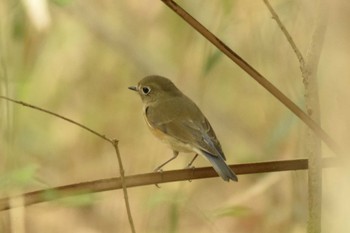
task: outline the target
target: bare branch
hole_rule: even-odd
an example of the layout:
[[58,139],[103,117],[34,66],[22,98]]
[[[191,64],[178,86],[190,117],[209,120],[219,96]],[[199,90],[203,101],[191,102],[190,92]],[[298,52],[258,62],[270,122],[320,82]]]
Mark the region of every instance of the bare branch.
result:
[[[54,191],[57,194],[56,199],[87,193],[101,192],[119,189],[123,187],[122,182],[122,177],[114,178],[104,179],[56,187],[51,189],[40,190],[19,195],[24,197],[24,205],[26,206],[48,201],[53,201],[45,199],[45,193]],[[177,181],[181,181],[210,178],[219,176],[212,167],[202,167],[204,168],[199,168],[176,170],[141,174],[124,177],[125,187],[133,187],[166,183]],[[298,159],[294,160],[275,161],[232,165],[229,166],[239,175],[273,172],[304,170],[308,169],[308,159]],[[327,168],[337,166],[339,162],[337,158],[324,158],[322,161],[322,167]],[[9,206],[9,199],[14,197],[7,197],[0,199],[0,212],[16,206]],[[226,185],[235,185],[235,183],[229,183]]]
[[75,121],[63,116],[53,112],[31,104],[21,101],[17,100],[4,96],[0,96],[1,99],[4,99],[11,102],[22,105],[26,107],[34,109],[48,114],[59,118],[69,122],[82,128],[99,137],[113,144],[113,141],[105,136]]

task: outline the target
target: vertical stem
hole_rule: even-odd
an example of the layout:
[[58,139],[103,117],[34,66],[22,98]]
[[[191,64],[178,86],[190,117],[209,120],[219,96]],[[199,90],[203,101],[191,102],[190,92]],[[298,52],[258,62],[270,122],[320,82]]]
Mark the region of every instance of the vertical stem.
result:
[[25,222],[26,218],[26,209],[24,203],[24,198],[21,194],[21,196],[14,197],[9,199],[10,205],[11,206],[16,206],[16,208],[12,208],[9,210],[10,220],[10,224],[11,232],[18,233],[25,233],[26,231],[26,226]]
[[125,202],[127,212],[129,223],[132,233],[136,233],[135,229],[131,212],[128,197],[127,188],[125,184],[124,168],[123,167],[121,158],[118,145],[118,141],[116,140],[112,140],[112,143],[115,149],[118,160],[119,167],[120,171],[120,175],[122,186]]
[[[302,74],[305,91],[305,102],[308,115],[318,124],[320,125],[320,109],[318,85],[317,72],[327,25],[328,17],[325,4],[323,0],[319,0],[318,3],[315,21],[315,26],[307,53],[306,57],[306,61],[304,69],[302,67]],[[309,129],[307,129],[306,142],[306,152],[309,159],[308,182],[309,194],[308,198],[309,202],[308,233],[321,233],[322,207],[322,165],[321,163],[322,159],[321,140]]]
[[[0,18],[2,19],[0,23],[0,95],[4,95],[8,96],[10,91],[8,76],[8,72],[7,55],[11,48],[9,48],[10,43],[9,42],[11,37],[9,37],[9,10],[8,1],[0,1]],[[0,174],[3,174],[8,169],[9,165],[9,161],[13,156],[12,152],[13,138],[13,127],[12,108],[7,100],[6,103],[0,104],[0,138],[1,142],[0,157]],[[8,232],[15,229],[7,223],[13,223],[14,217],[10,214],[14,213],[11,210],[0,215],[0,232]],[[17,213],[24,210],[21,206],[17,212]],[[20,218],[19,222],[23,223],[23,218]],[[2,194],[4,194],[5,190]]]
[[[325,5],[323,1],[319,0],[316,14],[315,25],[307,54],[306,63],[300,51],[297,47],[289,33],[268,1],[269,0],[263,0],[269,10],[289,42],[295,53],[299,61],[302,74],[305,91],[305,100],[307,112],[309,116],[316,124],[320,125],[320,109],[317,76],[317,71],[327,24],[327,14]],[[308,230],[309,233],[317,233],[321,232],[322,200],[322,161],[321,140],[308,127],[305,142],[305,153],[308,157],[309,168],[308,173],[309,199],[309,207]]]
[[[306,153],[309,159],[308,161],[309,165],[308,174],[308,200],[309,206],[308,229],[308,233],[321,233],[322,200],[322,178],[321,157],[322,159],[321,142],[320,140],[308,127],[305,141],[306,143]],[[308,80],[308,84],[305,87],[305,100],[308,111],[310,115],[316,122],[320,122],[319,101],[319,97],[318,92],[316,75],[313,70],[310,75],[306,76]]]

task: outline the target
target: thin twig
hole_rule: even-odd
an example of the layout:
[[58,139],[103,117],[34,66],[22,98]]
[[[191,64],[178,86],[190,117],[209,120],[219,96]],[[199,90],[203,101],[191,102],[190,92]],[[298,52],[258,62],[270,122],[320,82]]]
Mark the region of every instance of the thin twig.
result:
[[287,40],[292,48],[298,59],[300,64],[300,68],[303,69],[305,65],[305,62],[302,54],[289,33],[280,19],[278,15],[270,4],[268,0],[263,0],[264,2],[271,14],[273,19],[275,20],[277,24],[280,28]]
[[0,99],[4,99],[11,102],[25,106],[48,114],[59,118],[69,122],[82,128],[93,134],[110,143],[111,143],[115,150],[118,160],[118,162],[120,170],[121,183],[122,185],[125,202],[128,217],[130,225],[131,231],[134,233],[136,232],[135,229],[129,203],[127,190],[124,181],[124,176],[125,178],[121,157],[118,146],[118,141],[114,139],[111,139],[102,134],[101,134],[96,131],[91,129],[86,126],[68,118],[56,113],[28,103],[3,96],[0,96]]
[[[127,188],[125,182],[125,176],[121,158],[118,145],[118,141],[117,140],[113,140],[113,145],[115,149],[115,151],[117,155],[119,167],[120,173],[121,174],[120,178],[124,195],[125,202],[127,210],[130,210],[130,207],[128,197]],[[131,229],[132,232],[136,232],[135,229],[132,216],[131,213],[131,211],[127,211],[128,217],[129,222]]]
[[200,23],[187,12],[173,1],[171,0],[160,0],[163,2],[171,9],[182,18],[190,25],[195,29],[220,50],[228,57],[251,76],[256,81],[267,90],[276,98],[298,117],[307,125],[312,129],[315,134],[319,136],[334,153],[339,154],[340,152],[339,146],[337,144],[318,124],[314,121],[300,108],[277,88],[257,71],[244,60],[224,43]]
[[17,104],[23,105],[23,106],[31,108],[48,114],[62,119],[80,127],[101,138],[113,144],[112,140],[101,134],[85,126],[75,121],[63,116],[53,112],[31,104],[21,101],[17,100],[4,96],[0,96],[1,99],[4,99]]
[[[45,193],[54,191],[56,195],[56,199],[87,193],[101,192],[119,189],[123,188],[122,177],[105,179],[104,179],[62,186],[21,194],[24,199],[24,205],[26,206],[48,201],[52,201],[52,199],[49,200],[45,199]],[[201,168],[194,168],[159,172],[140,174],[124,177],[125,187],[134,187],[179,181],[183,181],[200,179],[204,179],[212,177],[218,177],[218,175],[212,167],[203,167]],[[308,169],[308,159],[297,159],[295,160],[273,161],[231,165],[230,166],[238,175],[264,173],[271,172],[291,171],[304,170]],[[338,166],[340,163],[338,158],[324,158],[322,161],[322,168],[328,168]],[[0,199],[0,211],[6,210],[14,207],[9,205],[9,197]],[[228,183],[225,185],[235,185],[235,183]],[[219,183],[224,181],[218,180]]]

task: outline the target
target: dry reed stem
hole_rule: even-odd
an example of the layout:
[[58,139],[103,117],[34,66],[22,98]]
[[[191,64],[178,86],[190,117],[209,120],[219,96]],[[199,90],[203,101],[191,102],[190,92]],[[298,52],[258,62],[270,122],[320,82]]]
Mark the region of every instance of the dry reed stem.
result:
[[[56,199],[88,193],[100,192],[120,189],[123,187],[121,178],[119,177],[91,181],[62,186],[21,194],[24,199],[24,205],[26,206],[48,201],[56,200]],[[158,172],[149,173],[126,176],[124,178],[125,187],[134,187],[179,181],[184,181],[209,178],[218,176],[214,169],[211,167],[201,167],[203,168],[186,169]],[[239,175],[272,172],[291,171],[304,170],[308,169],[308,159],[297,159],[293,160],[274,161],[232,165],[229,166]],[[328,168],[337,166],[341,163],[338,158],[324,158],[322,161],[322,168]],[[14,207],[9,205],[9,199],[13,197],[6,197],[1,199],[0,200],[0,211],[6,210]],[[44,197],[47,192],[56,194],[54,198],[49,200]],[[225,185],[235,185],[235,183],[231,182]]]
[[312,129],[314,133],[320,137],[325,143],[334,153],[339,154],[340,152],[339,146],[337,144],[317,123],[313,120],[300,108],[277,88],[250,65],[236,53],[194,18],[187,12],[173,1],[171,0],[160,0],[164,3],[172,10],[177,14],[215,46],[234,62],[245,71],[256,81],[268,91],[291,111],[308,126]]

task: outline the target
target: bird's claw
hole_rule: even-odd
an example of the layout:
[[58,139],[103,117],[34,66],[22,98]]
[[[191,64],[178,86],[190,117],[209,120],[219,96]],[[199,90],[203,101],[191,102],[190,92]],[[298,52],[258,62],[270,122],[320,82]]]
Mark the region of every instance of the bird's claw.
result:
[[154,168],[154,172],[161,172],[159,173],[163,172],[163,169],[160,168],[156,168],[155,170]]
[[[194,166],[190,164],[189,164],[184,168],[187,169],[191,169],[192,171],[192,177],[193,177],[195,166]],[[192,182],[192,179],[187,180],[190,182]]]
[[[163,173],[163,169],[162,169],[158,167],[155,169],[154,168],[154,172],[161,173],[162,174]],[[158,188],[162,188],[159,186],[160,185],[156,183],[155,186]]]
[[189,164],[184,168],[187,169],[195,169],[195,166],[194,166],[190,164]]

